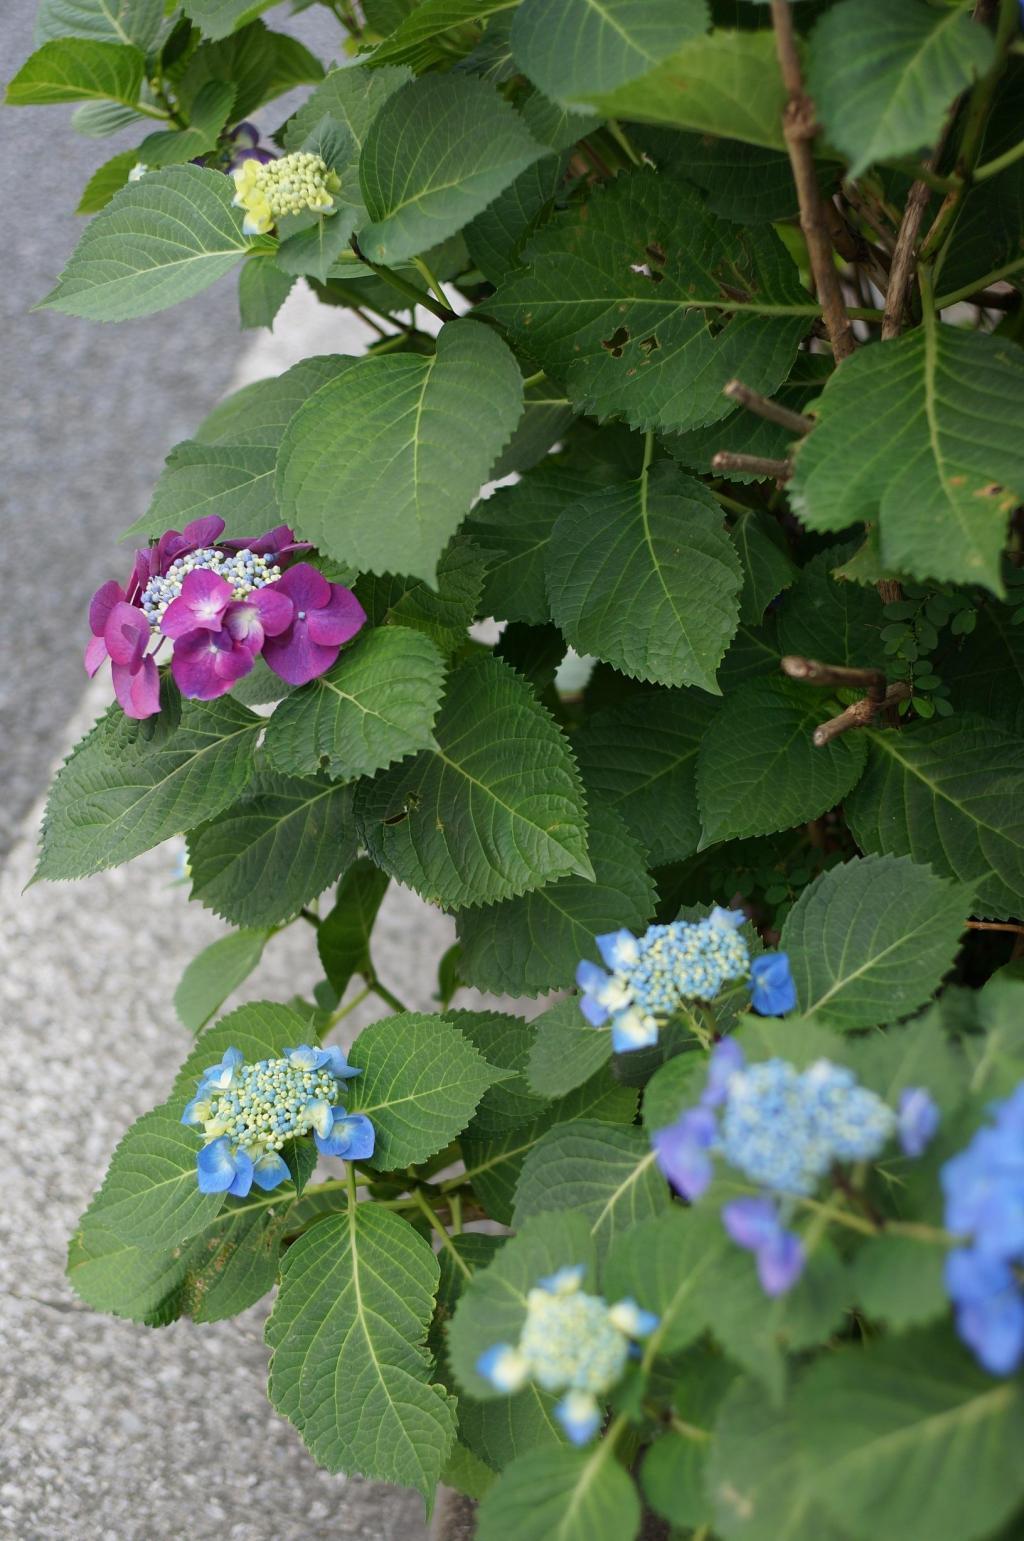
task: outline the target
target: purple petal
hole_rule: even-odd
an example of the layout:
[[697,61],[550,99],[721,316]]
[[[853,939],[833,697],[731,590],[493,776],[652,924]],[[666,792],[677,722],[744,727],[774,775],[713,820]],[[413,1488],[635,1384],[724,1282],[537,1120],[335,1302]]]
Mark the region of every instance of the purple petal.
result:
[[287,630],[294,618],[295,606],[286,593],[281,590],[278,582],[257,590],[250,596],[249,601],[258,611],[262,627],[266,636],[277,636]]
[[759,1197],[741,1197],[722,1206],[721,1216],[724,1227],[731,1239],[745,1250],[756,1252],[780,1234],[781,1228],[775,1204],[770,1199]]
[[707,1081],[700,1100],[705,1107],[717,1107],[727,1100],[728,1083],[732,1075],[742,1070],[746,1062],[744,1052],[736,1040],[726,1037],[714,1046],[709,1059]]
[[172,658],[172,674],[183,695],[190,699],[213,700],[226,693],[234,681],[250,671],[255,657],[245,646],[237,647],[226,633],[196,631],[176,641]]
[[291,685],[302,685],[326,672],[338,658],[339,647],[319,647],[309,638],[307,622],[297,616],[291,626],[279,636],[265,638],[263,657],[272,671]]
[[331,587],[324,575],[307,563],[299,563],[287,571],[276,583],[276,587],[291,599],[297,611],[318,609],[328,604],[331,596]]
[[308,620],[309,632],[312,641],[319,646],[341,646],[357,634],[367,619],[365,611],[353,593],[341,585],[331,583],[328,603],[309,612]]
[[227,581],[208,569],[198,569],[189,573],[183,581],[180,595],[169,604],[160,626],[166,636],[176,639],[183,637],[199,629],[216,631],[221,628],[225,610],[232,601],[233,590]]
[[913,1158],[921,1156],[936,1132],[940,1119],[939,1109],[927,1090],[921,1087],[904,1088],[900,1096],[898,1112],[898,1128],[901,1145],[905,1154]]
[[130,665],[138,663],[150,638],[150,627],[144,613],[122,601],[112,606],[104,630],[104,642],[112,661],[117,664]]
[[85,668],[90,678],[94,676],[108,656],[106,644],[102,636],[93,636],[88,643],[84,651],[84,662]]
[[762,1288],[767,1295],[774,1297],[788,1292],[800,1278],[806,1262],[803,1246],[798,1236],[780,1228],[776,1235],[759,1248],[756,1254],[757,1271]]
[[112,678],[117,699],[128,717],[137,720],[142,720],[159,712],[159,673],[152,655],[138,661],[133,665],[112,663]]
[[671,1126],[654,1132],[652,1142],[659,1168],[677,1191],[692,1203],[705,1192],[713,1177],[713,1165],[707,1150],[718,1132],[714,1117],[707,1109],[690,1109]]
[[225,522],[220,516],[210,515],[191,522],[185,526],[183,537],[191,549],[197,549],[213,545],[225,528]]
[[89,608],[89,626],[94,636],[102,637],[111,612],[115,605],[125,600],[125,593],[113,579],[102,585],[93,595]]

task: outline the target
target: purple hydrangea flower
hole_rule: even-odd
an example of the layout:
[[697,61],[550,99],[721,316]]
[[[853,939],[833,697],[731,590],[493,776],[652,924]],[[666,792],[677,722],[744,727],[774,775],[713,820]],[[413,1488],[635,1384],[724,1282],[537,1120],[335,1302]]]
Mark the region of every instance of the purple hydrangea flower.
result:
[[751,965],[749,986],[751,993],[753,1009],[761,1015],[780,1016],[794,1009],[798,1001],[787,953],[777,952],[764,954],[754,959]]
[[287,597],[292,607],[290,623],[264,641],[263,655],[269,667],[290,685],[298,686],[318,677],[334,665],[342,645],[353,638],[365,623],[366,615],[355,595],[342,585],[331,583],[316,569],[305,562],[292,567],[269,589]]
[[111,663],[111,672],[116,696],[127,717],[143,720],[159,711],[159,675],[154,658],[146,652],[151,636],[150,627],[142,611],[124,601],[118,601],[111,606],[103,631],[103,642]]
[[724,1227],[733,1241],[755,1255],[759,1280],[765,1293],[772,1297],[787,1293],[800,1278],[806,1261],[804,1250],[799,1237],[782,1226],[776,1206],[771,1200],[761,1197],[744,1197],[726,1203],[720,1211]]
[[901,1092],[898,1107],[898,1130],[901,1147],[906,1155],[915,1158],[921,1156],[936,1132],[940,1119],[939,1109],[928,1091],[921,1087],[906,1088]]
[[686,1109],[674,1123],[653,1133],[652,1142],[658,1166],[671,1184],[683,1197],[692,1202],[701,1197],[711,1182],[714,1171],[709,1151],[717,1139],[718,1131],[715,1116],[707,1107]]
[[225,693],[238,680],[250,672],[267,636],[283,630],[291,621],[292,604],[271,585],[253,591],[245,600],[234,601],[231,586],[213,571],[202,569],[190,572],[183,581],[180,596],[170,603],[161,622],[164,633],[175,640],[171,671],[183,695],[191,699],[212,700]]
[[744,1068],[746,1061],[742,1048],[734,1038],[726,1037],[715,1044],[709,1057],[707,1080],[700,1101],[704,1107],[719,1107],[727,1100],[729,1079]]

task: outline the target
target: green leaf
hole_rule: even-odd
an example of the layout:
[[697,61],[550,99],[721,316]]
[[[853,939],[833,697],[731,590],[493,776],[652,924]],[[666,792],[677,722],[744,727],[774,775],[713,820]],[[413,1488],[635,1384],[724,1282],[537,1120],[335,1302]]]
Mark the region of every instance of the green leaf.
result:
[[202,1033],[177,1074],[173,1091],[173,1097],[187,1099],[195,1094],[197,1080],[206,1068],[219,1062],[228,1048],[239,1048],[246,1061],[281,1057],[285,1050],[302,1042],[316,1041],[318,1035],[311,1023],[289,1007],[278,1003],[258,1001],[241,1005]]
[[[725,1235],[718,1215],[670,1208],[655,1218],[644,1220],[622,1233],[611,1247],[602,1272],[602,1292],[610,1302],[629,1297],[658,1316],[658,1324],[643,1346],[643,1366],[648,1367],[658,1355],[673,1354],[691,1345],[710,1326],[714,1307],[707,1286],[708,1271],[718,1265],[722,1254],[733,1246]],[[730,1257],[735,1267],[735,1252]]]
[[229,35],[255,19],[280,0],[182,0],[184,11],[208,39],[218,40]]
[[[475,497],[522,412],[522,377],[511,353],[495,332],[470,320],[451,322],[440,331],[435,356],[394,355],[364,358],[315,393],[295,415],[280,447],[277,484],[282,513],[322,550],[365,571],[380,573],[398,570],[434,583],[438,558]],[[467,438],[464,427],[471,419],[474,432]]]
[[372,261],[388,264],[426,250],[464,227],[529,165],[549,151],[534,140],[512,107],[488,83],[467,75],[425,76],[404,86],[387,100],[369,129],[358,168],[362,195],[371,222],[360,231],[360,247]]
[[[844,665],[884,668],[889,661],[881,635],[886,622],[881,600],[876,587],[834,577],[833,572],[851,549],[849,543],[821,551],[802,568],[779,606],[779,645],[783,653],[795,653]],[[826,699],[812,687],[808,687],[818,700]]]
[[130,45],[81,39],[56,39],[46,43],[31,55],[7,86],[5,100],[7,105],[26,106],[94,100],[112,100],[131,106],[137,103],[146,60],[140,50]]
[[262,21],[257,20],[228,36],[215,41],[204,41],[195,52],[186,54],[184,64],[171,72],[180,104],[189,112],[202,87],[210,80],[229,80],[235,87],[234,115],[236,119],[244,117],[265,102],[297,85],[323,79],[323,67],[306,48],[293,37],[269,31]]
[[632,427],[684,430],[716,421],[733,411],[722,387],[737,374],[759,391],[771,393],[789,373],[811,310],[792,261],[774,232],[765,228],[745,229],[712,216],[698,191],[677,177],[644,169],[622,174],[583,203],[555,213],[525,250],[526,267],[510,275],[481,309],[501,323],[520,346],[566,384],[569,397],[579,411],[624,417]]
[[278,511],[274,488],[276,454],[273,448],[261,445],[213,445],[186,439],[171,450],[147,511],[125,532],[125,536],[154,536],[168,529],[181,529],[187,522],[215,513],[225,520],[224,539],[237,539],[274,526]]
[[192,878],[191,896],[237,926],[270,926],[285,922],[328,887],[355,856],[351,788],[318,777],[292,778],[261,772],[249,796],[191,833],[188,846]]
[[557,516],[578,499],[595,490],[591,479],[572,469],[543,462],[512,485],[501,487],[475,507],[463,527],[473,543],[489,560],[481,601],[484,613],[502,619],[540,625],[551,619],[545,583],[545,560]]
[[706,1079],[706,1062],[702,1054],[689,1052],[675,1054],[656,1070],[644,1088],[642,1116],[645,1126],[650,1131],[661,1129],[675,1122],[684,1109],[699,1103]]
[[630,482],[598,491],[569,506],[557,519],[546,554],[547,585],[553,619],[578,652],[595,654],[628,676],[666,685],[696,685],[717,695],[716,671],[735,632],[739,611],[738,594],[742,580],[739,559],[723,527],[720,507],[702,485],[666,463]]
[[547,96],[563,102],[606,93],[647,72],[689,40],[707,32],[710,22],[706,0],[565,0],[553,10],[549,0],[521,0],[512,24],[512,46],[517,65]]
[[242,266],[239,276],[239,295],[240,323],[243,330],[265,327],[272,328],[277,315],[295,283],[294,275],[283,274],[270,254],[251,256]]
[[498,480],[516,473],[526,472],[541,462],[555,443],[561,439],[573,420],[573,412],[567,401],[551,383],[545,380],[525,388],[523,414],[511,437],[492,468],[491,479]]
[[730,530],[743,570],[743,586],[740,598],[740,619],[754,625],[760,624],[767,606],[793,583],[798,572],[787,550],[785,540],[778,526],[769,516],[751,510],[738,516]]
[[[926,326],[903,337],[859,351],[831,378],[817,404],[818,427],[799,444],[790,495],[794,509],[810,530],[843,529],[855,523],[878,520],[881,560],[886,569],[961,583],[978,582],[1002,594],[1000,564],[1009,513],[1024,493],[1024,477],[1019,450],[1024,427],[1024,363],[1019,350],[1004,340],[937,324],[926,317]],[[976,431],[979,420],[986,425],[983,436]]]
[[210,80],[199,91],[192,105],[188,127],[157,132],[149,135],[138,148],[138,160],[151,169],[185,163],[214,150],[230,114],[234,99],[234,86],[225,81]]
[[869,1239],[853,1261],[853,1280],[857,1300],[863,1311],[895,1332],[945,1316],[950,1306],[943,1271],[947,1253],[941,1246],[925,1245],[910,1237],[894,1235]]
[[591,716],[572,741],[587,789],[597,803],[606,803],[624,818],[632,834],[646,846],[653,867],[682,860],[696,852],[701,831],[695,784],[697,752],[717,709],[715,703],[700,691],[648,691],[640,697]]
[[656,891],[648,874],[644,852],[612,809],[603,805],[592,812],[589,829],[589,855],[595,873],[592,881],[575,875],[498,904],[461,910],[456,931],[463,950],[460,970],[467,983],[479,989],[514,995],[535,995],[545,990],[571,986],[580,958],[598,956],[594,937],[623,927],[643,931],[656,904]]
[[696,781],[703,825],[702,849],[723,839],[769,834],[812,820],[836,805],[856,783],[863,770],[867,752],[863,734],[843,734],[824,747],[815,747],[812,736],[815,727],[832,713],[825,701],[812,687],[786,679],[751,680],[730,693],[707,730],[698,755]]
[[810,43],[807,80],[828,140],[847,156],[850,177],[858,177],[875,161],[918,154],[938,141],[949,106],[974,79],[985,73],[994,60],[994,38],[962,8],[936,9],[920,0],[907,0],[895,9],[885,0],[846,0],[818,21]]
[[[725,472],[712,471],[712,459],[720,451],[749,454],[776,459],[788,459],[794,439],[793,431],[758,417],[742,407],[724,418],[704,427],[664,437],[664,446],[682,466],[705,476],[723,476],[726,480],[741,484],[766,484],[770,479],[764,474],[729,470]],[[773,389],[772,398],[794,411],[804,412],[820,393],[833,368],[830,358],[821,354],[798,353],[789,377]],[[744,214],[740,217],[716,206],[715,200],[709,197],[708,204],[712,211],[743,224],[755,223]],[[767,523],[776,531],[776,548],[786,551],[787,543],[781,527],[769,516]],[[787,157],[782,157],[788,183],[792,188],[792,177]],[[688,161],[680,170],[684,175],[692,175]],[[728,145],[729,141],[714,141],[720,145]]]
[[419,630],[429,637],[446,653],[454,652],[465,644],[467,629],[478,613],[485,572],[485,560],[472,543],[458,535],[445,548],[438,562],[435,590],[423,580],[365,574],[356,581],[355,592],[367,613],[370,626],[400,625]]
[[356,812],[361,836],[372,858],[394,877],[430,899],[451,908],[509,898],[569,874],[593,877],[586,853],[584,808],[577,771],[564,738],[525,682],[497,659],[489,657],[466,662],[452,673],[434,732],[438,747],[359,785]]
[[630,1541],[638,1535],[642,1509],[631,1478],[617,1461],[606,1441],[586,1450],[557,1449],[532,1452],[513,1461],[485,1496],[480,1507],[476,1534],[479,1541],[505,1541],[513,1535],[517,1541]]
[[184,1243],[162,1249],[126,1243],[93,1219],[91,1208],[83,1217],[69,1247],[68,1278],[77,1295],[93,1309],[152,1326],[162,1326],[184,1314],[199,1322],[219,1321],[238,1314],[256,1302],[273,1287],[277,1272],[278,1254],[293,1190],[290,1186],[278,1190],[272,1198],[261,1195],[251,1201],[229,1205]]
[[363,144],[373,120],[389,98],[412,78],[405,68],[370,69],[365,65],[353,65],[330,71],[285,126],[284,147],[290,152],[300,149],[325,116],[345,126],[351,136],[351,157],[347,164],[337,168],[343,183],[342,194],[347,204],[356,203],[358,163]]
[[645,123],[662,124],[775,149],[784,149],[782,123],[787,98],[780,74],[772,30],[734,31],[718,27],[707,36],[691,40],[649,72],[611,91],[581,92],[581,100],[608,115]]
[[372,62],[374,68],[384,65],[410,65],[419,73],[437,60],[450,59],[449,49],[456,40],[449,40],[447,34],[475,22],[483,22],[492,15],[514,8],[518,0],[423,0],[416,8],[373,53]]
[[649,1506],[676,1526],[698,1527],[703,1524],[710,1527],[713,1517],[707,1486],[707,1470],[713,1427],[719,1407],[734,1378],[732,1365],[708,1348],[699,1348],[686,1355],[685,1368],[672,1396],[674,1420],[646,1453],[640,1473],[641,1486]]
[[[137,125],[144,127],[149,121],[135,108],[107,100],[88,100],[73,110],[70,121],[72,129],[75,133],[87,138],[101,138],[108,137],[127,127]],[[135,154],[134,165],[138,158]]]
[[438,1264],[428,1243],[402,1218],[369,1202],[320,1220],[289,1249],[283,1261],[280,1290],[265,1333],[271,1347],[270,1396],[276,1408],[293,1422],[319,1464],[328,1469],[414,1486],[430,1501],[455,1435],[454,1402],[441,1387],[430,1383],[431,1359],[424,1345],[438,1281]]
[[965,915],[970,909],[970,891],[941,879],[906,857],[871,856],[845,863],[821,874],[800,896],[783,926],[780,945],[789,955],[801,1010],[814,1013],[818,1023],[844,1030],[873,1026],[908,1014],[929,998],[955,959]]
[[194,1130],[182,1125],[180,1104],[172,1103],[150,1111],[132,1125],[114,1152],[106,1177],[88,1212],[97,1226],[123,1242],[151,1249],[172,1248],[206,1227],[226,1203],[224,1193],[202,1194],[197,1187],[196,1158],[200,1143]]
[[471,259],[491,283],[498,283],[517,265],[519,252],[527,237],[544,217],[564,180],[566,172],[566,157],[549,153],[530,165],[471,222],[464,232]]
[[869,853],[911,856],[919,864],[929,864],[939,876],[957,879],[976,891],[971,912],[991,918],[1008,918],[1019,914],[1024,896],[1024,822],[1018,794],[1024,772],[1024,741],[981,719],[967,715],[930,723],[916,722],[899,733],[868,730],[870,749],[867,772],[845,805],[846,816],[857,843]]
[[196,431],[195,441],[205,445],[267,447],[277,448],[291,419],[312,393],[356,363],[354,358],[342,355],[325,355],[307,358],[277,377],[255,381],[225,398],[203,421]]
[[931,1541],[963,1541],[993,1534],[1024,1498],[1024,1474],[1016,1457],[1024,1431],[1024,1407],[1020,1382],[995,1380],[975,1364],[945,1326],[874,1343],[863,1351],[848,1348],[812,1367],[795,1395],[794,1411],[809,1492],[856,1541],[903,1541],[910,1534],[927,1535]]
[[283,271],[294,276],[310,275],[324,283],[331,268],[342,252],[347,250],[357,219],[357,210],[342,206],[329,216],[320,216],[314,224],[282,241],[276,255],[276,262]]
[[156,45],[164,28],[164,0],[42,0],[35,20],[35,40],[38,47],[52,40],[77,38],[132,45],[146,53]]
[[237,930],[219,938],[201,951],[187,966],[175,992],[174,1003],[177,1014],[182,1023],[193,1032],[198,1032],[218,1010],[228,996],[247,979],[260,962],[264,948],[271,934],[267,929]]
[[776,1405],[756,1382],[744,1379],[736,1382],[727,1393],[715,1425],[708,1464],[707,1487],[713,1506],[715,1532],[728,1541],[843,1541],[849,1532],[836,1526],[810,1494],[798,1431],[791,1412]]
[[426,636],[409,628],[395,626],[366,630],[331,670],[288,696],[277,708],[268,724],[264,748],[270,762],[283,773],[304,774],[322,769],[335,778],[353,779],[385,768],[395,761],[434,745],[432,729],[442,695],[445,667],[436,645]]
[[364,1072],[347,1088],[346,1105],[350,1112],[362,1112],[369,1116],[376,1132],[375,1151],[367,1164],[385,1172],[421,1162],[450,1144],[468,1124],[484,1092],[500,1075],[454,1025],[442,1016],[402,1013],[363,1029],[349,1053],[350,1063]]
[[361,857],[350,866],[339,885],[334,908],[322,918],[316,934],[318,953],[327,978],[340,999],[355,973],[371,974],[370,938],[379,908],[389,884],[388,876],[380,872],[368,859]]
[[98,212],[106,206],[115,193],[127,183],[129,173],[139,159],[135,150],[129,150],[116,155],[99,167],[86,184],[75,212],[81,216]]
[[550,1104],[540,1116],[529,1124],[516,1124],[498,1135],[479,1133],[471,1126],[460,1142],[468,1178],[476,1195],[490,1216],[503,1224],[512,1225],[516,1186],[526,1157],[537,1145],[544,1134],[558,1125],[567,1125],[581,1119],[600,1119],[609,1124],[630,1125],[635,1117],[637,1098],[635,1090],[617,1083],[602,1069],[566,1096]]
[[126,861],[217,814],[242,793],[252,773],[254,747],[263,720],[227,697],[209,703],[184,702],[178,728],[145,737],[146,724],[131,724],[114,704],[75,748],[53,782],[44,819],[36,877],[54,880],[82,877]]
[[529,1216],[550,1211],[578,1210],[588,1220],[599,1254],[603,1255],[621,1232],[670,1207],[669,1188],[657,1167],[647,1134],[642,1130],[585,1118],[547,1130],[525,1159],[517,1186],[513,1225],[519,1227]]
[[536,1093],[550,1097],[563,1096],[595,1075],[610,1058],[612,1051],[610,1033],[595,1031],[582,1017],[576,997],[558,1003],[533,1021],[535,1034],[530,1050],[527,1071],[528,1083]]
[[88,226],[52,292],[40,304],[88,319],[112,321],[147,315],[193,297],[229,271],[249,247],[250,239],[242,234],[240,213],[232,207],[232,181],[221,173],[189,165],[153,172],[121,189]]

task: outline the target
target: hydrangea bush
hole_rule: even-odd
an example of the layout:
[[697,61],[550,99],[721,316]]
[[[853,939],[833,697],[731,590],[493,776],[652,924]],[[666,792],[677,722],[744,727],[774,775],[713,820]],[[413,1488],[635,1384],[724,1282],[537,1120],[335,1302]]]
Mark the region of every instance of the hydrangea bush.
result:
[[[1024,44],[1018,0],[332,0],[342,66],[326,65],[263,17],[273,0],[41,0],[36,49],[7,87],[12,105],[72,103],[78,132],[134,131],[138,141],[96,167],[78,210],[91,218],[45,306],[107,323],[167,310],[235,271],[243,328],[269,327],[296,282],[365,323],[365,352],[319,355],[228,397],[171,454],[133,540],[131,575],[101,586],[80,626],[88,672],[110,665],[115,700],[57,774],[44,821],[38,879],[80,879],[185,833],[191,894],[230,928],[188,967],[176,1006],[197,1037],[167,1100],[129,1128],[71,1242],[69,1275],[84,1302],[149,1326],[229,1317],[269,1294],[270,1398],[324,1467],[434,1491],[440,1481],[479,1499],[480,1541],[627,1541],[641,1531],[709,1541],[1008,1541],[1024,1527],[1024,642],[1021,546],[1024,481]],[[438,963],[433,1012],[408,1011],[379,972],[373,921],[392,881],[453,916],[458,942]],[[285,926],[314,927],[322,977],[295,979],[292,1000],[221,1009]],[[335,1029],[370,995],[381,1015],[342,1050]],[[506,997],[501,1010],[467,1009],[466,986]]]

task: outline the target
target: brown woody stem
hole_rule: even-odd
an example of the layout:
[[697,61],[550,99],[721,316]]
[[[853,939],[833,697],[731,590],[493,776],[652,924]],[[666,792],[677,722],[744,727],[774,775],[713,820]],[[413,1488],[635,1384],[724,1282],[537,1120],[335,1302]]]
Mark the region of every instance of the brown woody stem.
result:
[[792,474],[792,463],[787,460],[781,460],[724,451],[719,451],[712,458],[711,469],[718,472],[735,471],[758,476],[770,476],[779,481],[787,481]]
[[779,403],[755,391],[737,379],[733,379],[726,384],[723,393],[726,397],[737,402],[758,416],[787,428],[801,436],[806,434],[815,426],[812,418],[791,410]]
[[808,683],[844,688],[862,688],[867,690],[871,699],[881,701],[885,692],[886,683],[884,673],[878,669],[831,665],[799,655],[785,655],[781,661],[782,670],[791,678]]
[[852,729],[869,725],[878,711],[892,706],[911,695],[910,686],[905,682],[898,682],[889,686],[881,700],[873,700],[867,696],[819,726],[811,736],[815,747],[823,747],[842,734]]

